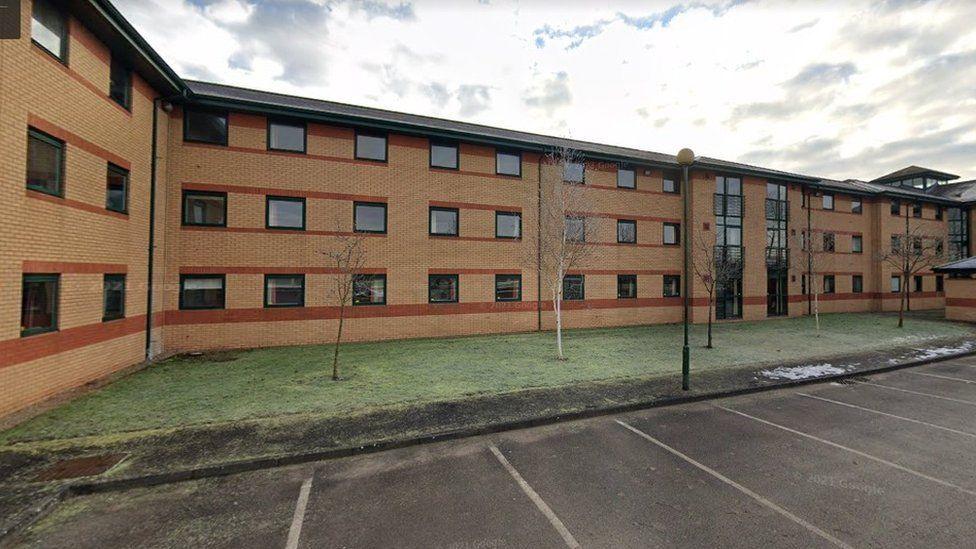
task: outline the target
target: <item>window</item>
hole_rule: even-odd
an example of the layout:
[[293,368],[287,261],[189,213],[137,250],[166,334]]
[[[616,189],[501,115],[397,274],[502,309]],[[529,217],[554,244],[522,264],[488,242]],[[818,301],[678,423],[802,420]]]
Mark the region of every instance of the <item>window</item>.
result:
[[103,278],[103,322],[125,317],[125,286],[126,276],[123,274],[105,274]]
[[269,150],[283,151],[301,153],[305,153],[307,149],[307,130],[305,122],[277,120],[269,120],[268,125],[267,146]]
[[635,170],[627,167],[618,167],[617,176],[617,186],[620,188],[625,188],[632,189],[636,188],[636,177]]
[[891,253],[900,253],[902,247],[901,242],[901,237],[898,235],[891,235]]
[[131,73],[129,69],[113,56],[111,60],[110,70],[109,97],[114,101],[127,110],[131,110]]
[[947,229],[948,243],[947,260],[956,260],[964,258],[970,255],[969,248],[969,217],[972,213],[965,209],[958,207],[949,207],[947,211]]
[[496,150],[496,174],[521,177],[521,152],[516,151]]
[[942,206],[938,204],[935,208],[935,219],[938,221],[942,221]]
[[458,275],[454,274],[450,274],[442,275],[429,275],[429,303],[457,303],[459,300],[459,293],[458,289],[459,283]]
[[516,239],[521,237],[521,213],[517,212],[496,212],[495,220],[496,230],[496,238],[505,238]]
[[214,144],[227,146],[228,141],[228,117],[226,112],[200,111],[187,109],[184,114],[184,141]]
[[863,275],[852,275],[852,293],[863,293]]
[[584,300],[585,298],[585,286],[584,275],[565,275],[563,281],[563,300],[569,301]]
[[680,224],[674,223],[663,223],[663,243],[666,245],[675,245],[679,244],[680,236]]
[[636,221],[630,220],[617,220],[617,243],[636,243]]
[[835,293],[835,275],[824,275],[823,280],[823,294],[831,294]]
[[585,164],[582,162],[573,162],[567,161],[563,163],[563,181],[573,183],[584,183],[585,177]]
[[851,202],[851,212],[857,214],[861,214],[863,210],[863,204],[861,198],[853,198]]
[[305,275],[265,275],[265,294],[264,307],[299,307],[304,306],[304,291]]
[[495,276],[495,301],[501,302],[508,301],[521,301],[521,275],[500,274]]
[[226,226],[226,213],[227,197],[226,193],[201,191],[183,191],[183,225]]
[[890,211],[891,215],[900,215],[901,204],[899,200],[895,199],[890,202]]
[[913,281],[913,292],[919,293],[923,291],[923,277],[915,274]]
[[430,166],[433,167],[449,169],[459,169],[458,143],[442,142],[430,141]]
[[129,175],[128,171],[113,164],[109,163],[107,167],[106,200],[106,209],[122,213],[127,213],[128,197]]
[[352,303],[354,306],[367,305],[384,305],[386,302],[386,275],[356,275],[353,281],[353,294]]
[[677,194],[680,192],[679,182],[679,178],[677,174],[672,172],[664,172],[662,187],[663,192]]
[[64,142],[30,128],[28,132],[27,167],[26,184],[29,189],[57,196],[63,196]]
[[863,236],[859,235],[852,235],[852,253],[863,253]]
[[225,275],[181,275],[180,300],[180,309],[223,309],[225,304]]
[[290,197],[266,196],[266,227],[270,229],[282,229],[305,230],[306,226],[305,218],[306,206],[306,202],[305,198],[299,197]]
[[430,207],[429,212],[429,234],[441,236],[458,236],[459,226],[459,210],[455,208],[434,207]]
[[898,275],[892,275],[890,281],[890,289],[892,293],[897,293],[901,291],[901,277]]
[[585,242],[585,220],[581,217],[567,216],[565,219],[565,226],[566,238],[571,241],[578,242]]
[[32,12],[31,31],[32,41],[63,62],[66,61],[67,48],[66,21],[64,14],[47,0],[34,0]]
[[923,207],[921,203],[915,203],[913,204],[912,209],[912,213],[913,217],[917,218],[921,218],[922,217]]
[[681,295],[680,280],[680,276],[676,275],[663,275],[663,297],[678,297]]
[[617,299],[628,299],[637,297],[637,279],[636,275],[617,275]]
[[58,327],[57,315],[59,291],[59,274],[24,274],[22,286],[21,331],[22,337],[45,332],[56,331]]
[[936,292],[940,292],[940,293],[944,291],[944,280],[942,275],[936,275],[935,280]]
[[377,233],[386,233],[387,229],[387,205],[384,203],[374,203],[356,202],[354,205],[354,232]]
[[834,210],[834,194],[825,193],[822,198],[822,204],[824,210]]
[[357,131],[355,139],[355,158],[369,160],[387,162],[387,136],[383,134],[374,134]]
[[826,252],[835,252],[835,235],[832,233],[823,233],[823,250]]

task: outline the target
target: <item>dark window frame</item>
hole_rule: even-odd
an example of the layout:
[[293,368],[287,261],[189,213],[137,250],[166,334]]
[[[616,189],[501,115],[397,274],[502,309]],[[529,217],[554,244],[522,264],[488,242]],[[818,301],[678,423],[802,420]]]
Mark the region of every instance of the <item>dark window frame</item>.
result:
[[[306,121],[286,118],[282,118],[268,117],[266,126],[266,150],[270,151],[291,153],[294,154],[307,154],[308,132],[308,125]],[[302,149],[298,150],[282,148],[276,148],[272,146],[272,141],[271,137],[272,129],[272,125],[288,126],[293,127],[302,127],[303,137]]]
[[901,201],[898,199],[892,199],[889,206],[889,210],[891,215],[897,216],[901,216]]
[[[33,44],[62,64],[67,66],[69,57],[69,21],[68,14],[57,5],[49,1],[43,2],[60,15],[62,20],[61,39],[61,51],[58,53],[53,52],[36,40],[31,32],[31,43]],[[35,0],[32,4],[31,27],[33,23],[33,8],[39,3]]]
[[[522,238],[522,216],[521,212],[503,211],[495,211],[495,238],[513,240],[517,240]],[[504,236],[499,234],[499,216],[516,216],[518,219],[518,236]]]
[[822,235],[822,248],[824,252],[832,253],[836,252],[836,234],[831,232],[823,232]]
[[25,180],[26,188],[33,191],[63,198],[65,194],[65,176],[67,144],[63,141],[51,135],[30,126],[28,128],[28,155],[29,153],[29,142],[31,138],[41,141],[58,149],[57,180],[57,191],[53,192],[45,188],[31,185],[28,179],[30,162],[29,156],[27,159],[27,173],[25,173]]
[[[662,293],[663,297],[681,297],[681,284],[680,275],[663,275],[662,280],[663,285],[662,288]],[[677,284],[676,285],[677,289],[676,293],[669,294],[667,290],[669,286],[669,280],[676,280]]]
[[[356,128],[354,136],[354,159],[362,161],[385,164],[389,162],[389,133],[380,131],[361,129]],[[360,156],[358,140],[360,136],[378,138],[384,139],[384,155],[382,159],[363,157]]]
[[[617,243],[624,244],[637,244],[637,220],[621,219],[617,219],[617,225],[616,229],[617,235]],[[629,241],[621,240],[620,230],[621,224],[629,224],[633,226],[633,240]]]
[[[638,294],[637,281],[637,274],[617,274],[617,299],[636,299]],[[621,296],[621,282],[632,278],[633,282],[633,296]]]
[[916,202],[912,204],[912,217],[915,218],[919,218],[919,219],[923,217],[923,206],[921,202]]
[[[585,275],[581,274],[568,274],[564,276],[562,283],[563,287],[563,301],[585,301]],[[574,279],[579,279],[580,293],[580,298],[566,298],[566,281],[571,278]]]
[[[444,237],[458,237],[460,230],[460,212],[459,208],[455,208],[438,206],[429,206],[428,211],[428,232],[429,236]],[[434,211],[454,213],[456,220],[454,233],[437,233],[433,232],[433,215]]]
[[[383,274],[372,274],[356,275],[352,281],[353,287],[351,299],[353,306],[381,306],[387,304],[387,276],[384,272]],[[381,279],[383,282],[383,300],[380,302],[363,302],[357,303],[356,300],[355,286],[357,282],[361,282],[367,279]]]
[[[21,328],[20,337],[28,337],[41,334],[59,331],[60,311],[60,305],[61,275],[58,273],[22,273],[20,316]],[[24,329],[23,306],[24,308],[25,287],[29,281],[36,282],[51,282],[54,284],[53,301],[51,309],[51,322],[49,326],[41,327],[36,327]]]
[[853,197],[851,203],[851,213],[859,215],[863,214],[863,200],[857,197]]
[[[495,150],[495,174],[505,177],[522,178],[523,174],[522,166],[523,160],[522,150],[513,149],[497,148]],[[518,173],[516,174],[508,173],[499,171],[499,165],[498,158],[499,154],[518,157]]]
[[[113,55],[110,60],[110,73],[108,97],[114,102],[126,110],[131,112],[132,105],[133,87],[132,70]],[[112,76],[116,68],[120,70],[125,76],[124,96],[120,99],[112,95],[112,84],[113,80]]]
[[[851,247],[852,253],[857,254],[863,254],[863,235],[852,235],[852,240]],[[859,245],[855,245],[856,241]]]
[[[903,282],[900,275],[891,274],[889,281],[889,285],[890,293],[900,293],[902,290],[902,284]],[[898,281],[898,285],[897,289],[891,289],[892,283],[896,280]]]
[[[561,162],[562,173],[561,176],[564,183],[575,185],[586,185],[586,163],[585,159],[583,159],[574,162],[566,161]],[[566,167],[570,164],[578,164],[582,166],[581,177],[579,181],[577,181],[566,179]],[[635,184],[636,186],[636,179]]]
[[836,294],[836,275],[823,275],[822,280],[822,286],[824,295],[831,294]]
[[[828,211],[833,211],[835,208],[835,195],[832,193],[823,193],[822,198],[822,209]],[[828,198],[829,199],[830,207],[827,206]]]
[[573,242],[586,242],[586,218],[583,216],[570,214],[565,216],[564,221],[564,231],[565,233],[567,228],[566,224],[571,220],[574,222],[578,221],[580,224],[579,239],[570,238],[570,236],[566,236],[566,240]]
[[[305,197],[284,196],[274,195],[266,195],[265,208],[265,213],[266,229],[275,230],[290,230],[305,231],[307,227],[307,206]],[[286,226],[275,226],[271,225],[270,214],[270,206],[272,201],[293,202],[301,203],[302,207],[302,222],[300,227]]]
[[[268,274],[264,274],[264,308],[299,308],[305,306],[306,288],[306,276],[302,273],[284,274],[280,273]],[[301,287],[301,298],[300,303],[294,304],[290,303],[284,304],[270,304],[268,300],[269,296],[269,291],[268,282],[273,279],[284,278],[291,278],[299,276],[302,282]]]
[[[668,246],[680,246],[681,242],[681,223],[665,222],[662,225],[662,241],[663,245]],[[673,227],[675,235],[675,242],[667,242],[667,234],[666,227]]]
[[[180,274],[179,301],[179,310],[217,310],[226,308],[226,297],[227,287],[225,274]],[[185,302],[185,284],[188,279],[217,279],[221,280],[221,304],[218,306],[187,306]]]
[[[103,275],[103,310],[102,322],[106,322],[125,318],[126,312],[125,304],[126,296],[126,274],[107,273]],[[117,280],[121,279],[122,287],[121,311],[117,313],[108,314],[106,309],[107,303],[107,291],[106,287],[110,280]]]
[[852,293],[863,293],[863,275],[852,275]]
[[[387,234],[388,230],[388,204],[384,202],[367,202],[355,201],[353,204],[353,232],[371,234]],[[382,207],[384,214],[383,229],[378,231],[376,230],[358,229],[356,225],[356,212],[359,206],[376,207]]]
[[[199,143],[228,147],[230,126],[229,123],[229,112],[224,110],[200,108],[184,108],[183,115],[183,141],[190,143]],[[189,138],[187,132],[189,125],[190,113],[207,114],[218,116],[224,118],[226,130],[222,141],[213,141],[202,139]]]
[[[635,167],[628,165],[618,165],[617,169],[616,180],[616,184],[617,188],[633,190],[637,188],[637,171]],[[631,186],[621,185],[620,179],[620,175],[621,171],[630,171],[633,175],[633,185]]]
[[[676,172],[662,171],[662,193],[681,195],[682,179],[681,173]],[[665,182],[670,180],[673,184],[673,190],[667,190]]]
[[[494,289],[496,302],[518,302],[522,301],[522,274],[495,274],[495,284]],[[517,296],[512,299],[504,299],[499,297],[498,282],[499,284],[500,279],[518,279]]]
[[[428,274],[428,303],[431,304],[459,303],[460,293],[459,274]],[[433,300],[431,289],[431,283],[434,278],[451,278],[454,280],[455,292],[455,296],[453,300]]]
[[[228,219],[227,210],[228,212],[228,193],[216,191],[201,191],[189,189],[183,189],[181,197],[181,226],[188,226],[226,227]],[[188,195],[195,195],[217,197],[223,197],[223,223],[192,222],[187,220],[187,213],[186,202]]]
[[913,293],[922,293],[924,290],[924,277],[921,275],[914,275],[913,280],[913,284],[912,289]]
[[[433,169],[459,171],[460,169],[460,142],[451,140],[437,139],[429,139],[429,168]],[[434,164],[433,149],[435,146],[444,147],[452,147],[454,150],[454,167],[436,165]]]
[[943,275],[936,275],[935,280],[935,291],[938,293],[944,292],[944,280]]
[[122,209],[118,209],[110,207],[108,197],[108,178],[106,181],[106,210],[112,211],[123,214],[128,215],[130,181],[130,171],[125,169],[110,162],[107,165],[106,177],[113,172],[116,174],[124,177],[124,206]]

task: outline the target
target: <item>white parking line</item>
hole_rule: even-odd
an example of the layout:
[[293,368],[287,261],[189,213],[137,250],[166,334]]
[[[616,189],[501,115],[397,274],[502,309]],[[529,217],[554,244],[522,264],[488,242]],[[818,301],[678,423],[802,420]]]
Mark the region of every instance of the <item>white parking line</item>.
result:
[[654,444],[743,493],[769,509],[785,517],[820,537],[839,547],[852,548],[848,544],[838,539],[816,526],[795,515],[789,511],[716,471],[673,448],[638,429],[620,420],[615,420],[618,424]]
[[808,398],[813,399],[848,407],[880,415],[905,421],[944,431],[966,436],[976,438],[976,433],[965,432],[915,419],[888,413],[848,403],[808,394],[802,393],[796,393],[797,395]]
[[717,408],[795,434],[860,456],[934,483],[953,489],[971,496],[976,496],[976,492],[915,470],[867,453],[800,431],[736,410],[719,405],[712,404]]
[[499,449],[494,444],[490,444],[489,448],[498,460],[514,479],[522,490],[537,507],[546,517],[564,540],[568,547],[575,549],[581,547],[559,518],[545,502],[524,479],[505,457]]
[[903,372],[906,373],[923,376],[966,383],[969,384],[976,384],[976,380],[972,380],[940,375],[928,373],[904,370]]
[[286,545],[286,549],[296,549],[299,541],[303,524],[306,508],[308,501],[313,478],[309,477],[302,484],[293,517]]
[[876,383],[859,380],[854,380],[855,382],[860,384],[883,388],[896,391],[948,401],[972,405],[976,405],[976,401],[972,401],[948,397],[900,388]]

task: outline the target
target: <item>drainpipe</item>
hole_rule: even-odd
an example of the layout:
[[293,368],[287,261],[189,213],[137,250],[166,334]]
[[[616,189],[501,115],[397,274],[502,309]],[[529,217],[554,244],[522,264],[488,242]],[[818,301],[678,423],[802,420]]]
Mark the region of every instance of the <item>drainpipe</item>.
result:
[[690,389],[690,348],[689,344],[690,300],[689,290],[691,286],[689,282],[691,257],[691,234],[689,205],[691,191],[689,181],[689,169],[696,159],[691,149],[686,148],[678,152],[677,161],[682,170],[683,217],[682,222],[684,226],[683,235],[683,293],[683,333],[682,364],[682,389],[686,391]]
[[807,197],[806,201],[807,217],[806,243],[807,251],[807,279],[806,290],[808,305],[808,315],[813,315],[812,290],[813,285],[812,260],[813,247],[812,224],[812,200],[811,187],[807,187],[806,191]]
[[162,98],[157,98],[153,100],[150,176],[149,211],[149,226],[147,258],[147,289],[146,322],[145,357],[148,362],[152,357],[152,343],[151,334],[153,327],[153,285],[154,263],[155,231],[155,210],[156,188],[157,151],[158,110],[161,106]]
[[542,332],[541,287],[542,289],[541,280],[542,275],[541,264],[541,183],[542,160],[543,156],[540,154],[538,162],[537,179],[537,331]]

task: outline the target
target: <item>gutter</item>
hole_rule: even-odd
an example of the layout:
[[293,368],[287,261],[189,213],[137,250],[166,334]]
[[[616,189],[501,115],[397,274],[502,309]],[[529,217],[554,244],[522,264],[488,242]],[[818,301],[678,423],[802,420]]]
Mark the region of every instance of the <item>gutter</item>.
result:
[[153,100],[150,177],[149,214],[149,227],[147,257],[147,294],[146,317],[145,358],[148,362],[152,357],[153,302],[153,290],[155,235],[155,210],[156,188],[157,154],[158,111],[161,106],[162,98],[157,98]]

